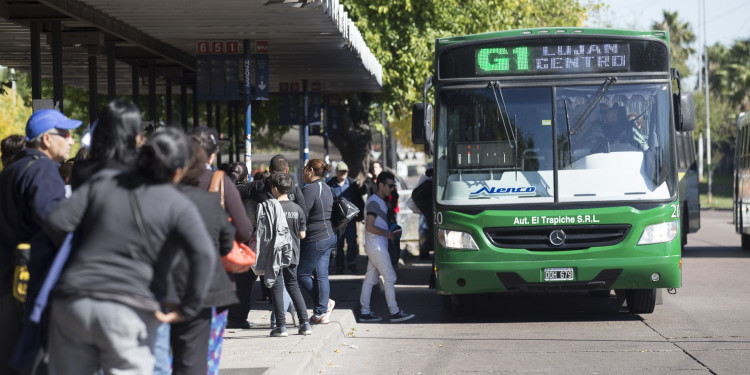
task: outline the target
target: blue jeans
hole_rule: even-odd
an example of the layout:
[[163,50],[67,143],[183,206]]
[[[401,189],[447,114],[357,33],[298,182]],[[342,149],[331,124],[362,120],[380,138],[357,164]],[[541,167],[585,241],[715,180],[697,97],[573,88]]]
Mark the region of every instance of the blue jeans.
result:
[[172,361],[170,353],[170,338],[171,326],[167,323],[160,323],[157,329],[157,335],[155,343],[154,352],[155,362],[154,375],[168,375],[172,373]]
[[[336,236],[332,235],[327,239],[316,241],[302,241],[300,252],[300,259],[298,267],[298,277],[301,288],[310,294],[315,304],[313,311],[315,315],[321,315],[327,312],[328,302],[330,295],[330,288],[328,276],[328,271],[331,252],[336,243]],[[315,277],[315,282],[313,282],[313,274]]]

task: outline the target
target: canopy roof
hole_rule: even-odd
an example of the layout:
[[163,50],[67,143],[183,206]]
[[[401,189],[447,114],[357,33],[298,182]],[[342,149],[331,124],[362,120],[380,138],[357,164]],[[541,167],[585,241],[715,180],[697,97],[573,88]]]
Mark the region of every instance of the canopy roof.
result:
[[[61,21],[63,52],[63,80],[66,85],[88,88],[88,59],[91,54],[97,56],[98,93],[107,93],[107,46],[114,46],[117,95],[132,93],[131,66],[138,66],[141,73],[141,93],[147,86],[146,71],[149,61],[155,61],[158,76],[172,79],[176,85],[183,76],[189,84],[195,81],[197,42],[207,40],[238,40],[241,53],[243,40],[268,41],[270,92],[277,92],[281,82],[320,82],[320,91],[325,93],[346,92],[379,92],[382,87],[382,68],[337,0],[132,0],[122,1],[100,0],[0,0],[0,64],[26,72],[31,70],[31,40],[29,26],[33,20],[41,23],[42,76],[52,76],[52,59],[50,43],[53,21]],[[158,91],[163,92],[163,82]]]

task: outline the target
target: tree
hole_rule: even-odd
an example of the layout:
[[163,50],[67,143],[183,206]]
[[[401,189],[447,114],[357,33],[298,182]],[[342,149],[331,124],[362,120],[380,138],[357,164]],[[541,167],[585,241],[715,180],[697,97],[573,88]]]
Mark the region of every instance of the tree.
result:
[[691,47],[696,37],[689,22],[681,22],[678,16],[678,11],[672,12],[663,9],[664,21],[652,24],[652,30],[660,30],[669,31],[670,37],[670,54],[671,66],[677,68],[683,78],[689,76],[691,72],[686,62],[695,53],[695,49]]
[[[14,134],[20,134],[25,135],[25,124],[31,114],[31,108],[25,104],[23,98],[18,91],[10,89],[10,84],[7,85],[3,84],[4,90],[0,90],[0,118],[0,140]],[[10,83],[10,74],[9,69],[0,69],[0,82],[6,82]]]
[[716,95],[729,101],[734,112],[740,112],[747,111],[750,107],[750,39],[737,41],[728,49],[724,46],[717,43],[709,49],[709,79],[711,91]]

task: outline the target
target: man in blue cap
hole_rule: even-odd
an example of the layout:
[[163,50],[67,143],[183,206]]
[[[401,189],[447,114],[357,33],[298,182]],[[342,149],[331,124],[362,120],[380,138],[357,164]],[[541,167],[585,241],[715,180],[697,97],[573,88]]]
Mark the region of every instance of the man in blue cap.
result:
[[65,197],[64,183],[58,171],[59,164],[68,158],[73,140],[70,131],[80,126],[82,122],[70,119],[58,111],[51,109],[43,109],[33,113],[26,124],[26,148],[17,153],[15,161],[0,173],[0,258],[0,338],[0,374],[17,374],[9,366],[9,359],[13,353],[21,328],[23,303],[13,293],[13,282],[15,263],[15,250],[19,244],[30,244],[32,261],[29,265],[30,282],[44,275],[34,275],[34,270],[39,269],[43,270],[54,258],[54,250],[50,251],[51,245],[42,233],[41,226],[48,213]]

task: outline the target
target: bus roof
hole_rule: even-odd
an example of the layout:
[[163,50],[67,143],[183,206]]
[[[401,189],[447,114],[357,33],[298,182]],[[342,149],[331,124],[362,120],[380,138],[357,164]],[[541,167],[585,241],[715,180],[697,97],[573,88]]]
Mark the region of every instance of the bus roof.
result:
[[436,50],[460,42],[485,40],[497,38],[524,37],[535,38],[554,35],[556,36],[567,35],[600,35],[617,36],[640,37],[653,37],[664,41],[669,46],[670,41],[668,31],[658,30],[641,31],[633,30],[601,28],[571,27],[551,27],[547,28],[534,28],[513,30],[492,32],[478,34],[440,38],[436,39]]

